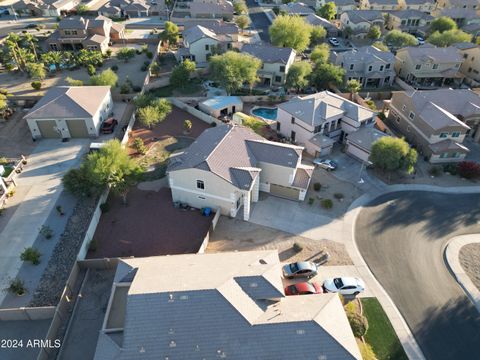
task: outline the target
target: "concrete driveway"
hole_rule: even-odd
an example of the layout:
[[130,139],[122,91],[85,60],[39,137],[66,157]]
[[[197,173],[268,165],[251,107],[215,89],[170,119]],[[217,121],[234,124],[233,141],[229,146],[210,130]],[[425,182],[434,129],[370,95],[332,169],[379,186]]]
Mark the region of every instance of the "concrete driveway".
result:
[[252,22],[251,27],[257,30],[260,38],[263,42],[269,43],[270,41],[268,29],[271,24],[270,20],[266,15],[262,7],[261,8],[255,0],[247,0],[248,13]]
[[[64,173],[71,168],[79,165],[83,154],[87,152],[91,141],[87,139],[73,139],[63,144],[59,139],[45,139],[40,141],[28,159],[28,163],[17,179],[16,193],[7,207],[7,211],[11,212],[7,223],[2,226],[0,234],[0,246],[2,250],[0,256],[0,289],[6,288],[10,279],[16,276],[22,264],[19,256],[25,247],[32,246],[39,233],[39,229],[46,221],[63,189],[61,182]],[[5,297],[6,292],[0,292],[0,304]]]
[[477,359],[480,352],[480,315],[449,272],[444,261],[444,248],[449,239],[457,235],[472,233],[480,233],[480,194],[443,194],[428,192],[412,191],[385,195],[375,200],[361,211],[356,224],[356,242],[361,253],[372,272],[388,293],[404,317],[427,359]]

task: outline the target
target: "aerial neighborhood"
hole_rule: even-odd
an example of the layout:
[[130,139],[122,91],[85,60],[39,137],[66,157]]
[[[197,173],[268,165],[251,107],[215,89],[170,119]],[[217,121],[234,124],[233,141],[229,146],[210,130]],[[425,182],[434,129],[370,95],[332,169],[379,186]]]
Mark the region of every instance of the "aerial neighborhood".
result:
[[0,360],[281,359],[437,360],[477,359],[480,352],[480,2],[472,0],[2,0],[0,4]]

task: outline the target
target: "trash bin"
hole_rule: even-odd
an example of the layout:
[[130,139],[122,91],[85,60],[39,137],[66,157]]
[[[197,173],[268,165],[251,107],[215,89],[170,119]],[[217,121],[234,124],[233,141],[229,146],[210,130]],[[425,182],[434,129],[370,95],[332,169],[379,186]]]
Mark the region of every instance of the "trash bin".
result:
[[210,216],[210,215],[212,211],[212,209],[208,207],[206,208],[204,208],[203,211],[203,215],[206,216]]

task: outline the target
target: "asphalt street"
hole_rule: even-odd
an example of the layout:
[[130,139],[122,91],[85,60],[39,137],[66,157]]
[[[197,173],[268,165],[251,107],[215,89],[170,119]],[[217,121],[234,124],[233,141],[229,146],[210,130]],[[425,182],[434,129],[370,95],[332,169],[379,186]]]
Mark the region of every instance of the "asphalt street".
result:
[[480,233],[480,194],[444,194],[428,192],[394,192],[375,200],[360,212],[355,229],[358,248],[371,270],[390,296],[404,317],[427,359],[431,360],[456,359],[467,360],[480,358],[480,315],[448,270],[444,261],[444,251],[447,241],[454,236],[473,233]]
[[265,14],[262,8],[253,0],[247,0],[247,5],[250,18],[252,22],[251,27],[257,30],[262,41],[269,43],[268,42],[270,41],[268,31],[268,29],[271,24],[268,18]]

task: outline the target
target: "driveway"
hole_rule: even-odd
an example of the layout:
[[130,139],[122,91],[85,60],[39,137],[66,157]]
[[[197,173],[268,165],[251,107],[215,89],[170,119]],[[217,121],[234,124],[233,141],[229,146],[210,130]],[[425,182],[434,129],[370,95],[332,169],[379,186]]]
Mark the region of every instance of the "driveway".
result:
[[[46,139],[40,141],[28,159],[28,163],[17,179],[16,193],[7,207],[7,212],[15,211],[9,215],[8,222],[1,227],[0,238],[0,246],[2,250],[0,256],[0,288],[2,289],[8,286],[9,279],[14,278],[23,264],[19,257],[24,248],[32,246],[38,235],[39,229],[46,221],[63,189],[61,180],[65,172],[71,168],[79,165],[82,156],[88,149],[90,139],[77,139],[64,143],[57,139]],[[0,292],[0,304],[6,296],[5,292]]]
[[378,198],[360,212],[355,228],[357,245],[362,255],[375,276],[388,293],[402,314],[427,358],[436,360],[449,359],[476,359],[480,351],[480,315],[448,271],[444,261],[444,248],[449,239],[458,235],[472,233],[480,233],[480,194],[446,194],[412,191],[412,192],[392,193]]
[[252,22],[251,27],[257,30],[260,38],[263,42],[269,43],[270,41],[268,29],[271,24],[270,20],[266,15],[262,7],[258,5],[255,0],[247,0],[247,5],[250,18]]

